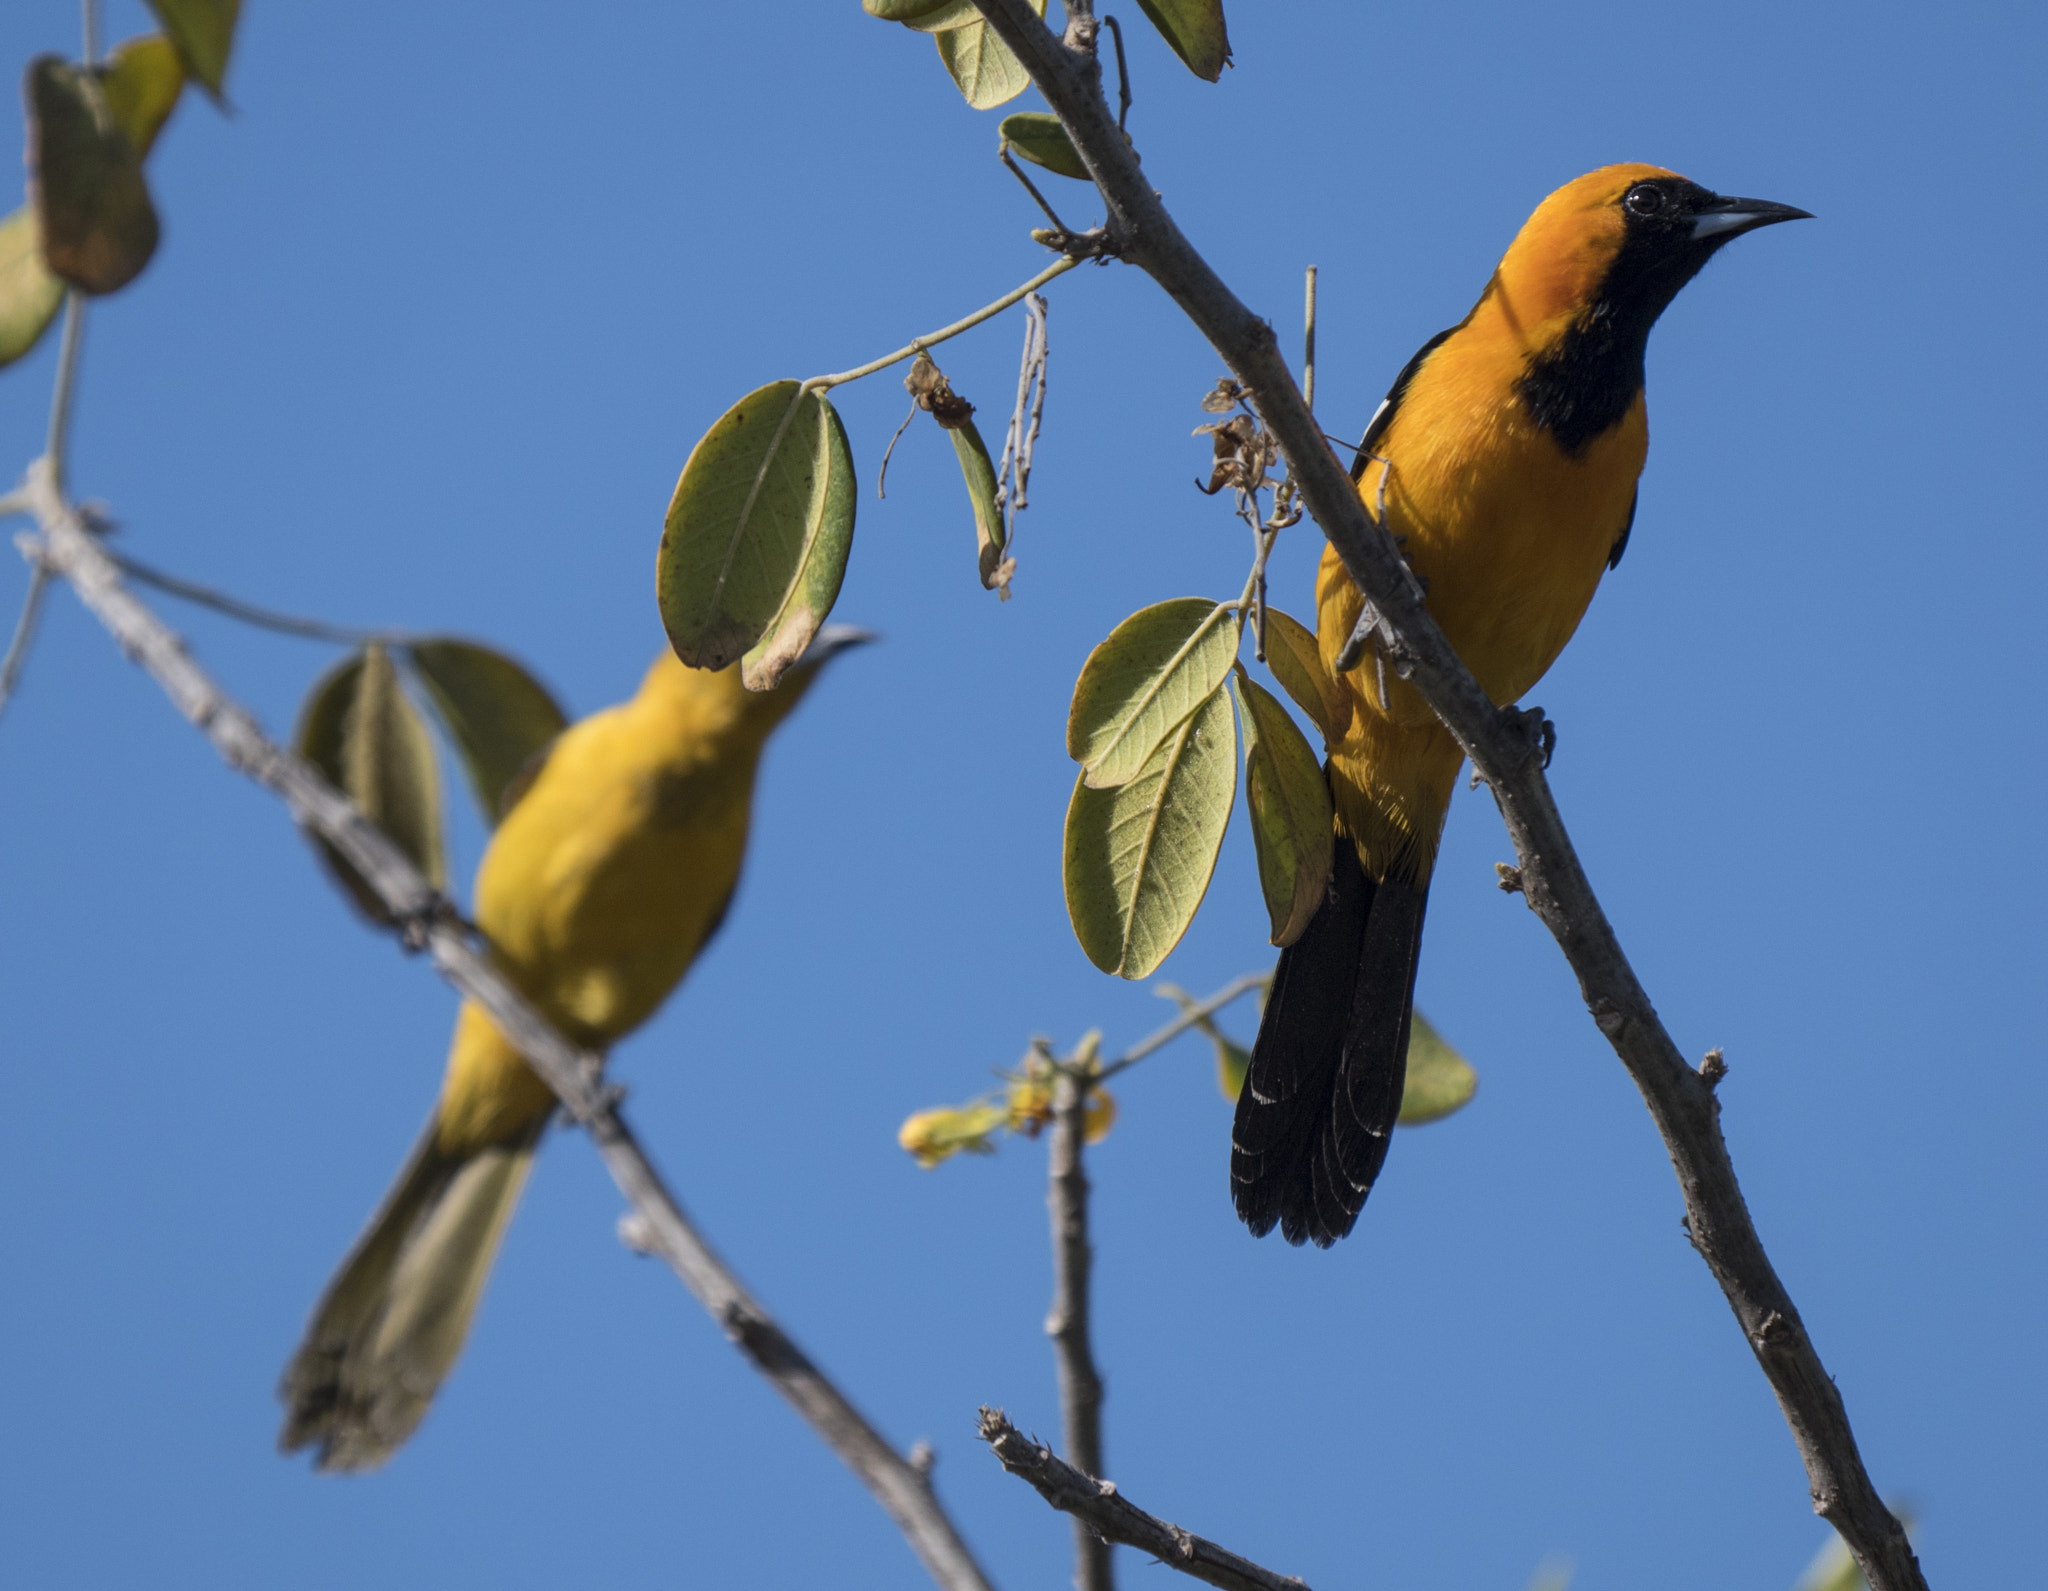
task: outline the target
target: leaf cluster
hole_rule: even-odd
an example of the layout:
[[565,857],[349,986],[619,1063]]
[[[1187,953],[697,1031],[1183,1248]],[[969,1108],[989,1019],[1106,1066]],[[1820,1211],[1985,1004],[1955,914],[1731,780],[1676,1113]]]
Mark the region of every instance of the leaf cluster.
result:
[[27,203],[0,222],[0,368],[21,358],[38,345],[69,288],[94,297],[119,291],[139,275],[156,252],[162,228],[142,167],[190,78],[220,104],[240,0],[150,0],[163,31],[125,41],[103,61],[83,65],[45,54],[29,63],[23,85],[27,112]]
[[[446,873],[440,781],[434,743],[419,697],[457,755],[486,825],[494,827],[510,810],[568,720],[550,693],[512,657],[470,641],[440,637],[395,642],[370,641],[322,676],[308,692],[294,737],[294,750],[318,769],[400,848],[437,891],[445,888]],[[336,851],[316,838],[315,850],[349,897],[371,921],[389,925],[389,913],[375,892]],[[415,690],[407,691],[403,675],[409,674]]]

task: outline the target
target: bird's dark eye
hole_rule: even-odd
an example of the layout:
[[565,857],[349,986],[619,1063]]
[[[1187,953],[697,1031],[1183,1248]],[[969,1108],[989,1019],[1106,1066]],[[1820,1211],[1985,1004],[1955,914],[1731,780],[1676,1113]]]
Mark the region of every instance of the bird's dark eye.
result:
[[1640,183],[1628,190],[1624,199],[1625,208],[1632,214],[1641,217],[1653,217],[1660,213],[1666,204],[1666,196],[1662,189],[1651,183]]

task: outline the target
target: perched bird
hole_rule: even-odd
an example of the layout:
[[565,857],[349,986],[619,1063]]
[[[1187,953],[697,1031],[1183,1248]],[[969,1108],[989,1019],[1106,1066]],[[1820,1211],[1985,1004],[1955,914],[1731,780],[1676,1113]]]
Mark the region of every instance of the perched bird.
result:
[[[567,1037],[602,1050],[656,1012],[721,923],[740,877],[758,763],[765,741],[803,696],[828,658],[867,636],[836,625],[825,629],[772,693],[746,691],[737,665],[716,673],[689,669],[665,651],[633,699],[580,721],[556,738],[495,832],[477,874],[474,914],[500,968]],[[285,1452],[316,1446],[316,1468],[357,1472],[379,1466],[411,1435],[457,1356],[556,1099],[478,1005],[461,1006],[440,1097],[407,1164],[321,1298],[278,1390],[287,1411],[279,1442]]]
[[[1421,580],[1428,607],[1488,697],[1505,707],[1538,682],[1574,632],[1605,570],[1617,566],[1628,543],[1648,438],[1643,386],[1646,339],[1662,310],[1723,244],[1749,230],[1808,215],[1787,205],[1721,196],[1660,167],[1627,163],[1596,170],[1549,195],[1521,229],[1469,316],[1425,345],[1401,372],[1367,429],[1353,473],[1361,494]],[[1339,830],[1331,892],[1303,935],[1281,955],[1235,1115],[1231,1180],[1238,1214],[1257,1236],[1278,1225],[1289,1242],[1328,1245],[1349,1233],[1383,1162],[1403,1091],[1412,995],[1431,870],[1463,753],[1418,692],[1366,660],[1340,678],[1351,717],[1330,735],[1326,766]],[[1317,586],[1319,654],[1332,676],[1362,611],[1362,596],[1332,548],[1325,548]]]

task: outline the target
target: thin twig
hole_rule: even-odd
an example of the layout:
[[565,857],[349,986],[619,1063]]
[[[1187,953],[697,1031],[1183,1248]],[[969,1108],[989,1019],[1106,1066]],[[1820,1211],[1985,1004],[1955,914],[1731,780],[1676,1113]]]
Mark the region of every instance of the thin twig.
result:
[[1000,1410],[984,1407],[979,1412],[979,1433],[1006,1470],[1027,1480],[1050,1504],[1109,1541],[1131,1546],[1194,1578],[1227,1591],[1309,1591],[1304,1580],[1278,1574],[1136,1507],[1119,1494],[1116,1487],[1065,1462],[1043,1445],[1023,1436]]
[[1133,1045],[1115,1060],[1102,1066],[1097,1082],[1105,1082],[1131,1067],[1190,1029],[1197,1026],[1245,994],[1270,984],[1273,974],[1269,971],[1242,975],[1199,1003],[1188,1008],[1167,1024]]
[[900,349],[848,371],[809,378],[803,385],[806,390],[821,391],[862,378],[933,347],[978,325],[1009,307],[1081,262],[1078,258],[1063,256],[1024,284],[959,321],[915,340]]
[[1589,1011],[1638,1086],[1675,1165],[1692,1240],[1714,1275],[1781,1406],[1805,1466],[1815,1509],[1841,1532],[1874,1591],[1923,1591],[1926,1583],[1903,1528],[1883,1503],[1862,1461],[1841,1398],[1760,1241],[1726,1150],[1714,1091],[1684,1059],[1631,968],[1574,851],[1545,779],[1539,747],[1522,715],[1502,712],[1485,696],[1431,617],[1398,552],[1372,522],[1343,467],[1324,442],[1279,352],[1272,327],[1240,301],[1186,238],[1143,174],[1108,109],[1094,52],[1061,42],[1023,0],[973,0],[994,31],[1017,55],[1098,181],[1123,257],[1148,272],[1185,312],[1256,400],[1309,510],[1386,624],[1395,656],[1491,787],[1515,846],[1528,900],[1557,940],[1576,976]]
[[914,401],[902,424],[900,424],[886,448],[878,471],[877,482],[878,499],[885,499],[886,474],[895,446],[914,419],[919,410],[918,406]]
[[[1102,1381],[1091,1350],[1091,1251],[1088,1226],[1089,1187],[1084,1166],[1085,1116],[1095,1081],[1061,1067],[1056,1072],[1053,1092],[1048,1195],[1056,1286],[1044,1329],[1054,1344],[1065,1447],[1072,1462],[1091,1476],[1104,1471],[1101,1431]],[[1110,1544],[1078,1516],[1074,1521],[1077,1591],[1114,1591]]]
[[1010,155],[1008,142],[999,145],[998,153],[999,159],[1025,188],[1052,225],[1053,229],[1061,235],[1071,235],[1071,231],[1057,214],[1043,194]]
[[1105,14],[1103,21],[1112,34],[1118,69],[1119,91],[1119,102],[1117,125],[1120,131],[1125,129],[1127,116],[1133,102],[1124,44],[1119,21],[1112,15]]
[[661,1256],[738,1347],[870,1491],[899,1527],[935,1582],[948,1591],[989,1591],[986,1580],[920,1471],[895,1451],[752,1297],[691,1223],[634,1136],[602,1074],[602,1058],[569,1044],[495,969],[443,900],[390,841],[307,763],[283,750],[192,659],[183,641],[130,592],[118,568],[59,490],[47,460],[32,465],[26,485],[42,533],[36,553],[69,582],[122,648],[158,682],[180,712],[204,732],[229,765],[282,797],[300,825],[320,835],[349,861],[450,984],[482,1007],[556,1093],[568,1115],[588,1132],[632,1212],[640,1245]]
[[1040,433],[1049,377],[1049,301],[1035,293],[1026,302],[1034,312],[1038,335],[1036,377],[1029,421],[1017,458],[1015,477],[1017,490],[1014,506],[1019,511],[1028,505],[1028,484],[1035,456],[1035,447]]
[[38,557],[31,557],[29,585],[4,661],[0,661],[0,715],[4,715],[16,688],[33,640],[51,576],[46,564]]
[[250,625],[279,633],[349,645],[387,644],[400,646],[418,638],[412,632],[395,629],[365,629],[290,615],[252,604],[213,589],[160,571],[129,556],[108,551],[107,558],[132,579],[176,598],[215,610]]
[[70,423],[75,401],[86,309],[86,297],[75,287],[67,292],[65,317],[49,416],[45,454],[54,472],[56,489],[62,492],[66,475]]
[[1016,400],[1006,431],[1004,446],[996,471],[996,503],[1004,518],[1005,552],[1013,552],[1018,514],[1028,506],[1028,482],[1043,410],[1047,365],[1047,328],[1049,305],[1044,297],[1035,293],[1026,297],[1027,319]]
[[98,60],[100,51],[99,0],[82,0],[82,63],[89,67]]
[[1312,264],[1306,268],[1305,305],[1305,346],[1302,389],[1304,406],[1313,414],[1315,385],[1318,267]]

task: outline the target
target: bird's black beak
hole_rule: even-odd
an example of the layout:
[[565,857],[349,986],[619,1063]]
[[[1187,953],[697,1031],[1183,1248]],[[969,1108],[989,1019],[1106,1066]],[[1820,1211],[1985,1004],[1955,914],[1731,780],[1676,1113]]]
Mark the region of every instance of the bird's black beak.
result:
[[1711,241],[1718,244],[1748,231],[1785,221],[1813,218],[1810,212],[1775,202],[1735,197],[1717,196],[1695,212],[1690,238],[1694,242]]
[[878,632],[844,624],[827,624],[819,630],[801,660],[805,663],[822,664],[842,652],[863,645],[878,642],[882,638]]

